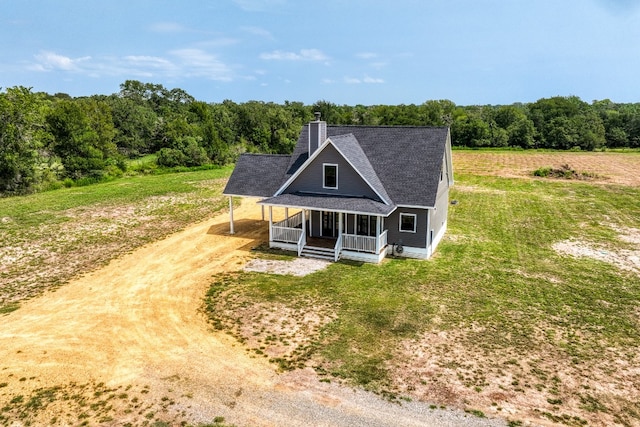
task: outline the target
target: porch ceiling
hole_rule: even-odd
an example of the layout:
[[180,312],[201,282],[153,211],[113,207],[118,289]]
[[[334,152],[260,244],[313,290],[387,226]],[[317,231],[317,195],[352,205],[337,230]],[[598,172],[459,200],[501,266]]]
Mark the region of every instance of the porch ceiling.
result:
[[327,195],[316,195],[297,193],[288,193],[260,201],[259,204],[270,206],[274,206],[289,207],[305,209],[330,211],[381,216],[387,216],[393,212],[397,207],[393,205],[389,205],[369,199],[360,197],[331,196]]

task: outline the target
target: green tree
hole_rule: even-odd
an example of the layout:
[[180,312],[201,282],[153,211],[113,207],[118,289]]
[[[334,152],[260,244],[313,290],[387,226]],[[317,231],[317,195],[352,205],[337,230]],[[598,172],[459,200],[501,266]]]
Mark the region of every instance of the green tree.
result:
[[65,100],[56,102],[47,119],[49,129],[54,138],[53,145],[53,152],[60,157],[65,169],[65,176],[76,179],[88,176],[99,177],[103,175],[108,166],[123,166],[119,159],[116,146],[114,142],[115,131],[109,107],[106,103],[89,98],[71,101]]
[[42,147],[42,141],[46,139],[46,135],[44,131],[44,117],[48,104],[41,94],[33,94],[29,88],[21,87],[7,88],[6,93],[0,93],[0,193],[20,193],[32,191],[42,178],[40,171],[41,165],[44,160],[40,154]]

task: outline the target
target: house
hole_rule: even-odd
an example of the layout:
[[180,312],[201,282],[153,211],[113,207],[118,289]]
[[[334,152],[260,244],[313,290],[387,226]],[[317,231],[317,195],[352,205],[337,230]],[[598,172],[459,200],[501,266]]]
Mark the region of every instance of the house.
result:
[[[450,131],[446,127],[373,126],[349,126],[327,125],[316,112],[316,119],[303,127],[292,155],[242,154],[238,160],[223,193],[230,197],[231,232],[233,233],[233,196],[261,198],[258,203],[269,210],[269,246],[297,252],[299,256],[319,257],[334,260],[342,258],[378,263],[388,254],[425,259],[430,257],[446,231],[449,189],[453,184]],[[273,222],[274,208],[284,212],[284,220]]]

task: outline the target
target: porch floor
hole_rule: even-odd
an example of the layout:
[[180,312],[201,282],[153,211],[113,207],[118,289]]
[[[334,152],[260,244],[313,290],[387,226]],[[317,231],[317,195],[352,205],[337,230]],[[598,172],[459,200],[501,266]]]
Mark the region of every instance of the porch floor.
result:
[[335,247],[336,242],[337,238],[319,237],[307,237],[307,241],[305,246],[317,247],[324,248],[329,248],[331,249]]

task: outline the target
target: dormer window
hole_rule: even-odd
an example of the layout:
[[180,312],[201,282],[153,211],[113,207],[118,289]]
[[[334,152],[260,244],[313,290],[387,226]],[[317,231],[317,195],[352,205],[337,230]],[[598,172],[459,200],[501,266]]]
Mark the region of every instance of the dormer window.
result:
[[333,164],[323,163],[323,188],[328,189],[338,189],[338,164]]

